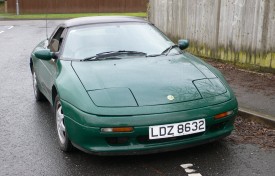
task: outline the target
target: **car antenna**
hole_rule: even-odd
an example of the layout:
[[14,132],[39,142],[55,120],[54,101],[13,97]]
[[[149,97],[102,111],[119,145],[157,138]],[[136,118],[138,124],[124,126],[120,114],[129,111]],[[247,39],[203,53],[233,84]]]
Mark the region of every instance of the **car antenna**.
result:
[[47,13],[46,16],[46,38],[48,41],[48,26]]
[[46,3],[46,15],[45,13],[46,17],[46,39],[48,40],[49,39],[48,36],[48,1],[46,1],[47,5]]

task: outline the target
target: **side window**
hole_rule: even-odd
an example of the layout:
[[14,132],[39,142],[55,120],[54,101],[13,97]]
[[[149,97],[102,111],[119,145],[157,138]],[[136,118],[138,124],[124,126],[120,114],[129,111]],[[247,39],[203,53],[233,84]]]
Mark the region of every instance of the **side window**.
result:
[[64,28],[62,27],[60,27],[56,32],[52,38],[49,44],[49,49],[53,52],[58,52],[62,43],[63,39],[63,35],[62,35],[64,32]]

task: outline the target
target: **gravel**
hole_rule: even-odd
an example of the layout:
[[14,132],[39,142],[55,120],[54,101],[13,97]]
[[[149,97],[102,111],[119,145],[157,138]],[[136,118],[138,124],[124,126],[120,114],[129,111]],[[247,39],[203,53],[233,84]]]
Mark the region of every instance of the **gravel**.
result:
[[235,121],[235,129],[230,136],[225,139],[225,140],[232,141],[235,143],[256,144],[260,145],[263,148],[275,148],[275,129],[273,129],[264,124],[259,123],[239,116],[238,115]]

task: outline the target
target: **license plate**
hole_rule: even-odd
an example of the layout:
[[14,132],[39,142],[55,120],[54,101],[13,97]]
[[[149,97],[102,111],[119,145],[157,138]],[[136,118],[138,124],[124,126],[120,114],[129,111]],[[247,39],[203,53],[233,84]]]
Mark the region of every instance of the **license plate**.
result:
[[172,124],[153,126],[150,126],[149,129],[149,139],[157,139],[174,137],[192,134],[203,132],[204,132],[206,127],[205,123],[205,119],[201,119],[197,120],[185,122]]

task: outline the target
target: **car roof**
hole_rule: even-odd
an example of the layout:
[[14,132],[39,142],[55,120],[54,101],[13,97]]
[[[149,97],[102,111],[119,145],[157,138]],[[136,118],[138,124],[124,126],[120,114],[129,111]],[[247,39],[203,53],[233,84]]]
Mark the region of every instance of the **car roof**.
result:
[[98,16],[96,17],[86,17],[76,18],[65,21],[62,25],[62,26],[67,27],[79,26],[83,25],[92,24],[109,23],[130,22],[138,22],[149,23],[145,19],[137,17],[119,16]]

